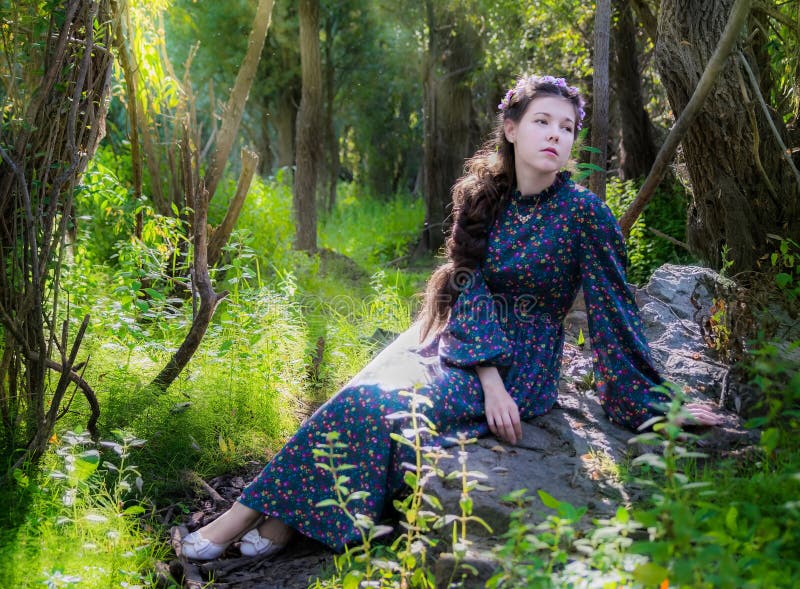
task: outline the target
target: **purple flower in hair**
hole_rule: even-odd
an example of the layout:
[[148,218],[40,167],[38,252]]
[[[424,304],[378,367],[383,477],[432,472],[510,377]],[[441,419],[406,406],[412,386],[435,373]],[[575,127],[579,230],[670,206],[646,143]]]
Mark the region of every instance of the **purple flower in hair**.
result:
[[509,89],[504,97],[501,101],[497,106],[499,110],[503,111],[510,107],[511,100],[513,97],[516,87]]
[[536,86],[547,84],[553,85],[560,89],[566,97],[573,99],[578,98],[577,111],[576,131],[582,129],[582,122],[585,116],[585,102],[580,96],[578,88],[574,86],[569,86],[564,78],[557,78],[553,76],[547,75],[542,77],[533,76],[520,78],[513,87],[509,89],[502,100],[498,103],[497,107],[502,113],[510,107],[514,96],[523,91],[528,84],[532,84]]

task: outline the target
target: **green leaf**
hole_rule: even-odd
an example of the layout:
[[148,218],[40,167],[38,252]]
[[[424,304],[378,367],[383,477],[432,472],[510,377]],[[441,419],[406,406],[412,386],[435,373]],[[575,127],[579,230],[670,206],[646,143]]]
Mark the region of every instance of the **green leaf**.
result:
[[360,583],[363,577],[364,573],[359,570],[350,570],[347,574],[342,581],[342,589],[359,589]]
[[624,524],[628,523],[630,519],[630,515],[628,511],[623,507],[619,507],[616,512],[616,518],[619,523]]
[[784,273],[780,273],[775,276],[775,281],[779,288],[785,288],[792,284],[793,278],[790,274]]
[[79,481],[85,481],[93,474],[99,465],[100,461],[99,453],[95,450],[91,450],[83,453],[77,457],[74,463],[75,469],[72,476]]
[[651,587],[657,586],[667,579],[669,574],[668,570],[652,562],[648,562],[637,567],[633,572],[634,579],[646,586]]
[[148,287],[143,290],[152,298],[156,300],[166,300],[166,298],[164,294],[157,290]]
[[731,506],[728,510],[726,514],[725,519],[726,526],[731,532],[735,533],[737,530],[737,525],[738,511],[735,506]]
[[552,509],[558,509],[561,503],[551,495],[545,491],[540,489],[537,492],[543,504],[548,507]]
[[762,432],[760,442],[761,445],[767,453],[771,453],[776,449],[780,439],[780,431],[776,428],[769,428]]
[[466,515],[471,515],[473,508],[473,502],[470,497],[466,496],[459,500],[459,505],[462,511]]
[[125,509],[123,512],[124,515],[139,515],[145,513],[146,511],[144,507],[140,505],[132,505]]
[[317,507],[339,506],[339,504],[337,500],[333,499],[326,499],[317,503],[316,506]]

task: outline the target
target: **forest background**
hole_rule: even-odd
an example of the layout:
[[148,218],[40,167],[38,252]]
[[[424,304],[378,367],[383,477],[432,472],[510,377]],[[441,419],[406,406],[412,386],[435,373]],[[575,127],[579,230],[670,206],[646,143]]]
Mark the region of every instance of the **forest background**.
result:
[[[165,0],[1,1],[3,51],[0,192],[0,397],[3,455],[0,576],[12,586],[132,586],[152,583],[154,563],[166,556],[165,527],[181,521],[192,502],[189,482],[264,462],[311,411],[359,370],[390,336],[410,326],[447,230],[449,189],[496,119],[496,104],[520,72],[565,76],[590,98],[586,128],[575,148],[576,175],[607,200],[629,235],[629,280],[640,285],[663,262],[703,263],[737,279],[739,298],[719,302],[709,343],[758,391],[743,415],[763,432],[758,452],[703,468],[690,466],[691,484],[715,480],[717,511],[691,486],[674,496],[696,515],[668,511],[677,504],[655,501],[637,516],[656,530],[660,549],[639,547],[648,564],[631,583],[670,578],[676,586],[717,586],[724,561],[728,586],[793,586],[798,544],[797,369],[783,354],[800,343],[773,344],[785,318],[796,325],[800,290],[800,175],[797,171],[800,103],[800,1],[656,0],[424,1],[302,0],[298,2]],[[629,213],[637,195],[650,203],[639,217]],[[620,477],[640,475],[635,465],[620,465]],[[663,522],[678,517],[682,531]]]

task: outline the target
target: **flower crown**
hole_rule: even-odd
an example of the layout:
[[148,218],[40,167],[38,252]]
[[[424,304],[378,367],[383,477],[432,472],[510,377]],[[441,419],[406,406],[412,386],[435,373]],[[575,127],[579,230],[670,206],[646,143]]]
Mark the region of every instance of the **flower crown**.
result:
[[576,132],[582,128],[582,122],[585,116],[585,112],[584,108],[585,103],[579,92],[578,88],[574,86],[569,86],[564,78],[556,78],[552,76],[530,76],[520,78],[514,86],[508,90],[504,97],[496,107],[503,113],[511,106],[512,99],[529,84],[537,86],[545,84],[555,85],[559,89],[564,90],[567,98],[578,98]]

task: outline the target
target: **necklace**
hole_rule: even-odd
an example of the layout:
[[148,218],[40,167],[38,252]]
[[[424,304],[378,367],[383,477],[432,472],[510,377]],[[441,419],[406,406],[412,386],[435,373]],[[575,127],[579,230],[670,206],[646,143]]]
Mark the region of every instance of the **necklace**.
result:
[[518,198],[513,198],[512,196],[512,201],[514,208],[516,216],[522,223],[527,223],[536,213],[538,208],[542,201],[542,197],[540,195],[531,205],[531,211],[527,214],[523,215],[519,210],[518,203]]

